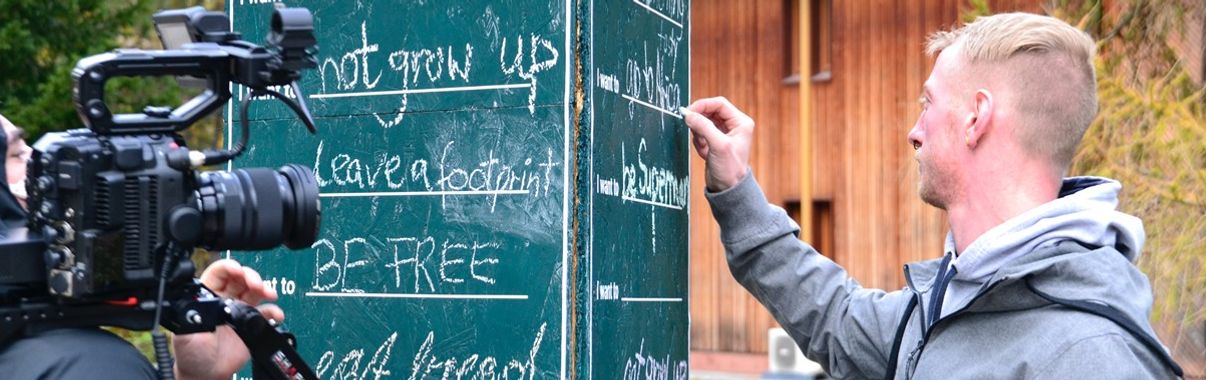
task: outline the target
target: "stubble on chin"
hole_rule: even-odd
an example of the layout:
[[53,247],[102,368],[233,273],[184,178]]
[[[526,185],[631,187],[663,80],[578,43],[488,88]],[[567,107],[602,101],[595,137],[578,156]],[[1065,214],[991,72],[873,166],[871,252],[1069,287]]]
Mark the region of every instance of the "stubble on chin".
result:
[[935,178],[928,177],[934,175],[933,170],[925,170],[924,165],[919,163],[918,188],[918,192],[921,199],[926,203],[939,209],[946,210],[945,206],[946,202],[945,198],[941,192],[942,187],[947,184],[941,183]]
[[932,188],[929,188],[923,184],[921,184],[919,191],[921,199],[926,203],[939,209],[946,210],[944,201],[942,199]]

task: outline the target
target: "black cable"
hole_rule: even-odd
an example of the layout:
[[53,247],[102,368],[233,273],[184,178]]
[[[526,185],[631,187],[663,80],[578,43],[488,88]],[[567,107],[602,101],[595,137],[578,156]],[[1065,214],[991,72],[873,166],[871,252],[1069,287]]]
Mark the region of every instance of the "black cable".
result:
[[165,249],[164,261],[160,271],[158,291],[155,307],[155,315],[153,327],[151,332],[159,374],[161,380],[174,380],[174,365],[168,345],[167,339],[160,326],[162,322],[162,313],[167,280],[178,263],[178,250],[174,243],[169,243]]
[[168,347],[168,342],[165,334],[156,327],[152,332],[153,345],[158,366],[159,376],[161,380],[174,380],[174,372],[173,374],[174,363]]
[[[250,128],[249,121],[249,105],[253,98],[265,95],[271,95],[284,103],[297,114],[311,133],[316,133],[316,128],[305,104],[293,101],[279,92],[265,88],[248,89],[246,94],[240,102],[240,141],[229,150],[219,151],[206,151],[204,165],[211,165],[220,164],[234,159],[241,155],[245,149],[249,141]],[[294,82],[293,86],[295,93],[300,95],[300,90]]]
[[250,102],[253,98],[264,95],[266,90],[260,89],[252,89],[248,88],[248,93],[240,102],[240,113],[241,139],[232,149],[225,152],[226,158],[222,161],[227,161],[235,158],[242,154],[249,140],[250,127],[248,114]]
[[[299,117],[303,122],[311,134],[316,134],[316,128],[310,115],[309,111],[304,102],[297,102],[276,91],[268,89],[263,90],[268,94],[269,94],[280,100],[292,109]],[[299,87],[295,81],[291,84],[294,94],[300,99],[303,95]]]

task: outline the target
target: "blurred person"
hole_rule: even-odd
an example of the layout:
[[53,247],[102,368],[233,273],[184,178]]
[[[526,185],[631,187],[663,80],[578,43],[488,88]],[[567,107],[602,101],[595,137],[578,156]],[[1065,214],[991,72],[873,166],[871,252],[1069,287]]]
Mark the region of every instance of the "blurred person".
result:
[[26,193],[24,184],[26,175],[26,163],[30,157],[32,150],[26,143],[24,139],[24,131],[12,123],[2,115],[0,115],[0,125],[3,129],[7,146],[5,157],[6,184],[21,208],[25,208]]
[[698,154],[706,161],[706,195],[719,226],[733,276],[765,306],[811,359],[820,363],[834,378],[1050,378],[1119,379],[1174,378],[1182,374],[1150,327],[1151,289],[1146,277],[1135,265],[1146,237],[1141,220],[1116,210],[1121,183],[1104,177],[1065,177],[1077,147],[1097,111],[1095,71],[1092,62],[1095,46],[1091,36],[1055,18],[1030,14],[1012,13],[980,18],[959,28],[931,35],[926,52],[938,58],[921,94],[921,113],[907,137],[919,166],[919,194],[924,202],[946,211],[950,227],[942,258],[905,265],[906,288],[892,292],[863,288],[840,267],[797,239],[799,227],[779,208],[768,204],[748,165],[754,121],[724,98],[701,99],[681,110]]

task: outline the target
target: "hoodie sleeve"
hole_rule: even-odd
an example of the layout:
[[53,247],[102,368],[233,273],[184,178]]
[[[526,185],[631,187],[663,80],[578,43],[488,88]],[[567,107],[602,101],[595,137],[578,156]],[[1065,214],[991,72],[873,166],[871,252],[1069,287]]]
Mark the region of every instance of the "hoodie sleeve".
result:
[[797,238],[799,227],[779,208],[769,204],[751,173],[737,185],[720,193],[706,193],[714,216],[718,222],[730,269],[735,278],[762,303],[793,338],[811,360],[821,363],[832,378],[884,378],[897,325],[910,297],[906,292],[898,291],[889,293],[874,289],[864,289],[840,267]]

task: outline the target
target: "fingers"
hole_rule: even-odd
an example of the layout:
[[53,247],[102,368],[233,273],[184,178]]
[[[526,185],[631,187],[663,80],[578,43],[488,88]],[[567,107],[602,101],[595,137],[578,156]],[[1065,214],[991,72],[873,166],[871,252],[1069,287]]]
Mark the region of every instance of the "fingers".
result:
[[[173,343],[176,353],[175,370],[179,378],[228,378],[246,363],[249,355],[242,341],[228,326],[220,326],[212,333],[202,333],[177,335]],[[277,296],[275,290],[265,284],[259,273],[232,260],[218,260],[205,269],[201,276],[201,282],[221,296],[237,300],[252,305],[256,305],[265,300],[275,300]],[[279,306],[270,304],[260,305],[256,308],[264,318],[280,322],[285,318],[285,314]]]
[[[201,282],[214,291],[221,295],[225,295],[229,283],[240,281],[242,276],[241,265],[232,260],[224,259],[215,262],[208,266],[201,275]],[[238,275],[239,279],[232,279]]]
[[257,305],[266,298],[271,297],[275,300],[275,292],[263,282],[261,276],[255,271],[249,268],[243,267],[243,277],[246,281],[241,284],[237,283],[231,283],[232,287],[236,288],[240,285],[242,285],[242,292],[232,292],[231,297],[242,301],[251,305]]
[[[710,119],[688,108],[679,108],[684,117],[684,121],[688,127],[697,138],[702,137],[707,143],[714,144],[726,138],[725,133],[719,129]],[[706,152],[700,151],[701,156]],[[698,150],[699,146],[697,141],[696,145]]]
[[285,318],[285,314],[282,308],[274,304],[264,304],[257,307],[257,308],[263,317],[267,319],[273,320],[277,322],[282,322]]
[[701,136],[697,134],[692,136],[692,140],[696,151],[700,158],[706,160],[707,156],[709,152],[709,147],[706,140]]
[[688,128],[692,130],[692,141],[696,151],[700,158],[706,160],[709,152],[708,138],[703,133],[712,133],[714,138],[721,138],[722,136],[717,136],[713,133],[719,133],[711,121],[685,108],[680,108],[680,113],[684,116],[684,121]]
[[723,97],[716,97],[699,100],[680,110],[688,127],[692,130],[695,149],[705,161],[705,180],[708,189],[712,191],[722,191],[733,186],[743,178],[748,170],[749,153],[754,129],[754,121]]
[[244,366],[249,357],[246,346],[234,331],[227,325],[216,326],[214,333],[177,334],[173,339],[173,346],[175,350],[175,365],[176,379],[230,379],[232,374]]
[[226,297],[236,299],[251,305],[256,305],[265,300],[275,300],[277,296],[276,292],[270,287],[266,286],[258,272],[250,268],[244,267],[232,260],[224,259],[213,263],[204,271],[201,277],[202,283],[220,295]]
[[689,110],[700,114],[715,121],[717,126],[722,132],[727,133],[736,128],[748,125],[753,126],[753,119],[741,111],[726,98],[722,97],[714,97],[697,100],[688,107]]

